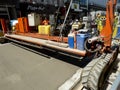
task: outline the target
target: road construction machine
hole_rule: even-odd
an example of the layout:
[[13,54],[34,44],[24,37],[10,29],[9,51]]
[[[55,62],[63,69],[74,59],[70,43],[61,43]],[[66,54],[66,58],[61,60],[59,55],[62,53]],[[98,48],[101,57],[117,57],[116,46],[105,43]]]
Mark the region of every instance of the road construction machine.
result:
[[[113,40],[112,36],[113,32],[114,15],[114,11],[117,1],[118,0],[108,0],[107,4],[106,5],[106,18],[105,25],[101,31],[102,32],[100,32],[96,34],[96,32],[91,32],[93,31],[85,28],[77,31],[71,31],[71,35],[68,35],[68,39],[67,37],[61,37],[61,34],[60,37],[54,36],[45,36],[32,33],[28,33],[20,34],[22,33],[5,34],[5,38],[11,41],[16,42],[20,44],[22,44],[34,46],[47,48],[54,49],[54,50],[66,53],[68,53],[70,56],[71,54],[84,57],[83,59],[82,61],[85,62],[86,62],[85,58],[86,58],[92,57],[90,61],[82,70],[80,75],[80,79],[78,83],[81,83],[83,87],[83,90],[85,89],[90,90],[103,90],[104,84],[109,73],[111,67],[115,61],[118,55],[119,49],[119,45],[117,44],[112,44]],[[59,32],[62,32],[62,28],[61,31]],[[68,41],[68,45],[67,43]],[[66,90],[65,88],[64,90]],[[71,1],[72,3],[72,0]],[[66,21],[66,18],[65,19]],[[64,22],[65,24],[65,21]],[[79,87],[79,84],[78,85]]]

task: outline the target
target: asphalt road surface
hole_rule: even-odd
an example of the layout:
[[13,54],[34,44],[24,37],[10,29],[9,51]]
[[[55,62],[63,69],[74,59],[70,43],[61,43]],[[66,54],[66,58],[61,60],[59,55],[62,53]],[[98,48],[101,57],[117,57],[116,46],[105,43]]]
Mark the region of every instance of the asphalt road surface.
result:
[[[73,62],[75,61],[71,61],[71,58],[68,58],[61,55],[60,56],[57,54],[48,51],[42,50],[46,53],[44,54],[48,53],[48,56],[37,54],[22,48],[9,43],[7,44],[1,44],[0,47],[0,90],[58,90],[56,89],[60,86],[67,80],[80,68],[77,62],[77,64],[70,63]],[[55,58],[57,57],[55,56],[59,57],[60,58]],[[66,58],[67,60],[67,61],[65,60]],[[53,57],[54,55],[55,57]]]

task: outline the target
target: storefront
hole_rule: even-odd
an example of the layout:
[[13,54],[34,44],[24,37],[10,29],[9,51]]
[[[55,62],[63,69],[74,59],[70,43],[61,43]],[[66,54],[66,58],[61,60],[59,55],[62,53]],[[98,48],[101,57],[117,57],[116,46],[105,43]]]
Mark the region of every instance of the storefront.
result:
[[25,3],[20,3],[20,8],[21,16],[26,16],[30,13],[34,13],[43,14],[49,15],[50,14],[54,14],[56,12],[57,8],[55,6],[49,5],[39,4]]

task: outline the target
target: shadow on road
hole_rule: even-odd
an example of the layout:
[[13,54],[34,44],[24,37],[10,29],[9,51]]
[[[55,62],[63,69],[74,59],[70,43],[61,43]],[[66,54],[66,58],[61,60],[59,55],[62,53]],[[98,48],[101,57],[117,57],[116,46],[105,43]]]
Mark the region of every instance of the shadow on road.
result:
[[72,64],[76,66],[78,66],[82,68],[86,66],[91,60],[92,59],[88,57],[88,58],[79,57],[77,56],[62,52],[61,52],[47,48],[40,48],[42,47],[38,48],[26,45],[19,44],[11,42],[13,44],[20,47],[35,53],[50,59],[51,58],[56,58],[58,60],[64,61],[64,62]]

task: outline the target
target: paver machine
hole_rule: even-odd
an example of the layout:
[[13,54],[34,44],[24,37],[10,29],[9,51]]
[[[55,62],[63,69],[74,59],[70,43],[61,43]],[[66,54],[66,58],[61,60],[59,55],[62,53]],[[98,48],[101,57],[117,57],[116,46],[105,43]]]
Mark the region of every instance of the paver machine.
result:
[[[21,36],[21,35],[10,34],[6,34],[5,37],[6,39],[22,44],[22,43],[26,44],[26,43],[34,45],[41,46],[57,50],[58,51],[66,52],[72,54],[76,54],[80,56],[87,57],[93,56],[94,53],[94,57],[91,60],[83,69],[81,74],[81,78],[80,82],[81,82],[85,89],[92,90],[103,90],[103,88],[102,88],[106,80],[106,78],[109,73],[110,68],[115,61],[118,55],[119,49],[119,45],[113,45],[112,42],[113,41],[112,36],[113,32],[114,14],[114,9],[117,2],[117,0],[108,0],[106,7],[106,18],[105,25],[101,31],[101,32],[98,33],[94,32],[96,34],[93,34],[89,33],[89,37],[85,40],[84,45],[85,50],[78,50],[73,48],[73,49],[66,47],[67,46],[62,43],[58,42],[48,42],[47,40],[39,39],[34,38],[29,36],[30,37],[25,36],[25,34]],[[86,32],[84,33],[88,33],[89,32]],[[80,44],[82,43],[80,42],[79,42]],[[85,62],[85,60],[82,61]]]

